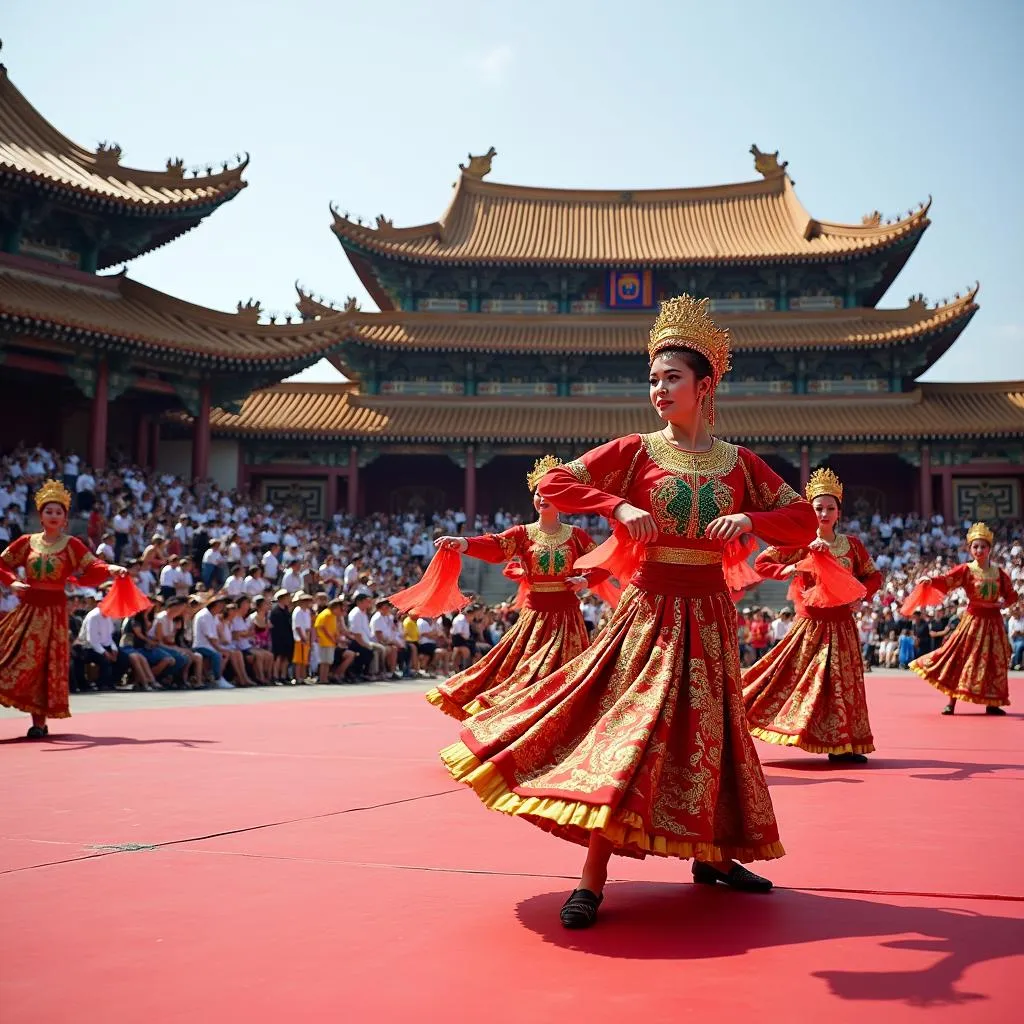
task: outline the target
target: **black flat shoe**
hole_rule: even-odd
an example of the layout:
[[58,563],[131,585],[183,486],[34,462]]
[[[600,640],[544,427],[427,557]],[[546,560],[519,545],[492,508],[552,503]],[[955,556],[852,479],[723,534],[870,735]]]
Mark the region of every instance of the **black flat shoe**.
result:
[[987,706],[985,713],[989,715],[1000,716],[1005,716],[1006,714],[1005,710],[1001,707],[995,706]]
[[577,889],[570,894],[560,911],[560,919],[563,926],[568,929],[582,929],[589,928],[595,923],[599,906],[603,900],[603,894],[598,895],[586,889]]
[[849,752],[840,754],[828,753],[829,762],[865,764],[868,762],[867,756],[858,753]]
[[769,880],[756,874],[739,864],[733,864],[728,872],[723,872],[703,862],[695,861],[692,866],[693,881],[698,884],[714,885],[719,882],[739,891],[762,893],[769,892],[773,887],[773,883]]
[[42,739],[48,737],[48,726],[38,726],[34,725],[29,728],[25,738],[32,739]]
[[955,711],[954,705],[947,705],[942,709],[941,714],[944,715],[953,715]]

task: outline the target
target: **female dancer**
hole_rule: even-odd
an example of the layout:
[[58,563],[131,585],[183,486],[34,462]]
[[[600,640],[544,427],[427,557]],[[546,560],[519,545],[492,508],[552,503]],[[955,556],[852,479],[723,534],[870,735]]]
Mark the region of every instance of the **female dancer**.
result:
[[581,652],[590,642],[576,595],[582,588],[602,582],[608,575],[605,570],[573,571],[574,561],[596,546],[587,533],[577,527],[561,522],[556,508],[535,490],[547,471],[561,464],[554,456],[548,456],[537,461],[527,480],[539,518],[532,524],[515,526],[498,535],[488,534],[471,538],[446,536],[435,539],[435,547],[448,548],[494,563],[518,559],[528,591],[517,622],[481,660],[430,690],[425,699],[459,721],[496,703],[506,695],[531,684],[548,675]]
[[[864,763],[874,747],[868,716],[860,644],[850,605],[828,608],[804,607],[797,601],[797,619],[784,640],[744,673],[744,701],[751,734],[768,743],[799,747],[812,753],[827,753],[831,761]],[[783,580],[798,574],[796,566],[811,550],[830,554],[863,585],[868,597],[881,586],[882,577],[858,537],[835,533],[843,496],[842,482],[830,469],[819,469],[811,476],[805,491],[818,521],[817,538],[806,548],[767,548],[755,559],[755,570],[764,578]]]
[[918,589],[931,586],[944,594],[962,587],[968,596],[967,610],[956,629],[939,648],[912,661],[909,668],[950,698],[941,714],[953,715],[957,700],[985,706],[987,715],[1004,715],[1003,706],[1009,705],[1008,673],[1011,648],[1000,608],[1012,606],[1020,600],[1008,575],[990,562],[994,534],[984,523],[974,523],[967,533],[968,549],[974,561],[956,567],[941,576],[919,580]]
[[[459,740],[440,755],[455,778],[470,785],[488,808],[517,816],[589,850],[579,884],[562,907],[561,922],[568,928],[588,927],[597,919],[610,855],[692,857],[694,880],[765,892],[772,884],[734,862],[783,856],[771,800],[744,718],[736,637],[736,616],[722,564],[741,564],[749,549],[737,540],[751,531],[771,542],[798,545],[814,537],[813,509],[752,453],[712,437],[715,388],[729,366],[729,337],[707,315],[708,302],[685,295],[663,302],[650,336],[650,400],[666,424],[664,431],[615,439],[548,473],[537,490],[562,512],[597,512],[618,523],[605,564],[622,580],[631,565],[637,568],[607,626],[590,647],[554,673],[468,720]],[[600,550],[582,560],[584,565],[599,561]]]
[[[42,525],[42,533],[20,536],[0,554],[0,582],[11,589],[19,599],[19,606],[0,621],[0,704],[29,713],[33,721],[26,737],[40,740],[48,735],[47,718],[70,717],[68,687],[69,659],[68,626],[65,585],[73,575],[81,586],[93,586],[110,576],[127,576],[127,569],[98,561],[80,540],[65,533],[72,495],[59,483],[48,479],[34,496]],[[24,581],[15,574],[18,568],[24,568]]]

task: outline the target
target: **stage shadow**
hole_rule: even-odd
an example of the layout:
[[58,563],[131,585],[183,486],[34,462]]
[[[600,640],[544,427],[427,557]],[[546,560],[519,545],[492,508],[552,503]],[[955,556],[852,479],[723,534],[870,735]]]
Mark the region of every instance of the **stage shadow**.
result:
[[[931,759],[907,759],[880,757],[872,757],[867,766],[861,766],[861,771],[875,771],[879,770],[900,771],[915,769],[933,769],[940,774],[910,774],[910,778],[939,781],[964,781],[977,777],[1004,771],[1020,772],[1024,778],[1024,763],[987,763],[955,762]],[[761,762],[764,767],[813,774],[827,774],[852,770],[849,768],[838,768],[832,765],[809,759],[792,759]]]
[[[1024,954],[1024,927],[1021,920],[937,907],[905,907],[844,897],[825,896],[794,890],[777,890],[766,897],[697,886],[624,883],[609,885],[597,927],[579,933],[562,929],[558,913],[567,893],[562,891],[534,896],[517,905],[517,917],[522,924],[548,942],[564,948],[612,958],[701,960],[740,956],[757,949],[811,944],[839,938],[878,937],[880,949],[935,952],[937,960],[921,969],[867,970],[813,971],[813,952],[809,949],[799,955],[811,975],[825,982],[834,996],[848,1000],[901,1003],[914,1006],[950,1005],[989,999],[986,993],[959,990],[957,984],[972,965]],[[875,963],[898,964],[899,955],[882,953],[869,959]]]
[[97,747],[128,745],[137,746],[162,745],[175,745],[188,748],[195,748],[219,742],[215,740],[200,740],[169,738],[143,739],[132,737],[110,736],[91,736],[83,734],[59,733],[42,740],[29,740],[22,736],[11,737],[0,740],[0,745],[20,744],[46,752],[87,749]]
[[857,778],[850,778],[835,774],[830,777],[812,778],[804,776],[782,776],[765,774],[766,782],[770,788],[817,785],[834,783],[843,784],[862,784],[865,780]]

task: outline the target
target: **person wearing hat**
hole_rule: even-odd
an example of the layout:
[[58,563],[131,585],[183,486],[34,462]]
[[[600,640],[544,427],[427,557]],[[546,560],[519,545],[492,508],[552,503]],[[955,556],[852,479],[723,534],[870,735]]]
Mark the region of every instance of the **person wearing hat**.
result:
[[270,649],[274,657],[273,672],[273,679],[276,685],[282,685],[289,677],[289,667],[294,646],[291,615],[291,595],[285,588],[279,588],[274,595],[274,604],[268,614],[270,629]]
[[214,677],[214,687],[220,689],[233,689],[234,687],[223,675],[223,667],[226,654],[220,632],[219,621],[226,600],[222,595],[214,594],[194,617],[192,625],[193,631],[193,650],[209,661]]
[[301,680],[307,683],[316,682],[316,679],[310,676],[310,649],[312,628],[313,624],[311,610],[313,598],[301,590],[297,590],[292,597],[292,611],[291,618],[293,642],[292,662],[295,675],[290,681],[294,684]]

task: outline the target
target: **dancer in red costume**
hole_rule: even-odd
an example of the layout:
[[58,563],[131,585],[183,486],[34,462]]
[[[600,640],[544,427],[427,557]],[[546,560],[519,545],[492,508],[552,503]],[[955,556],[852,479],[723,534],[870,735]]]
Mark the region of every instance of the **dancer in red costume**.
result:
[[968,598],[968,608],[957,627],[939,648],[911,662],[910,669],[949,697],[949,703],[941,710],[944,715],[953,715],[957,700],[982,705],[990,715],[1004,715],[1003,706],[1009,705],[1009,668],[1011,649],[1000,608],[1015,605],[1019,600],[1008,574],[989,563],[994,535],[984,523],[975,523],[967,533],[968,548],[973,560],[937,577],[922,579],[904,607],[914,604],[915,594],[926,588],[934,588],[943,594],[962,587]]
[[488,534],[476,537],[440,537],[434,544],[494,563],[517,559],[523,570],[525,599],[516,623],[481,660],[426,693],[427,700],[454,718],[463,719],[497,703],[500,699],[548,675],[581,652],[590,642],[576,595],[581,589],[601,583],[608,575],[606,570],[574,571],[575,560],[596,547],[586,531],[561,522],[556,508],[535,490],[544,473],[561,463],[549,455],[537,462],[527,478],[539,519],[532,524],[515,526],[498,535]]
[[[65,586],[72,576],[80,585],[92,586],[112,576],[127,576],[127,569],[99,561],[80,540],[65,533],[71,501],[70,493],[60,483],[48,479],[34,496],[43,532],[19,537],[0,554],[0,582],[11,588],[20,601],[18,607],[0,621],[0,704],[27,712],[33,717],[27,737],[40,740],[48,735],[47,719],[70,717],[68,683],[69,659],[68,619]],[[24,568],[24,580],[18,577],[17,570]]]
[[555,673],[468,720],[458,742],[441,753],[453,777],[470,785],[488,808],[516,816],[589,850],[579,883],[561,910],[563,926],[582,929],[595,922],[611,855],[692,857],[695,881],[766,892],[772,883],[735,863],[783,856],[771,800],[744,718],[734,608],[722,562],[742,564],[749,549],[739,539],[751,531],[776,544],[805,545],[814,535],[813,509],[753,453],[712,437],[715,387],[729,366],[729,338],[707,315],[708,301],[683,296],[664,302],[650,335],[650,397],[666,429],[618,438],[547,474],[538,492],[563,512],[597,512],[618,523],[613,539],[581,562],[599,564],[598,553],[612,552],[605,564],[619,579],[631,579],[609,623],[589,648]]
[[[744,701],[751,734],[768,743],[799,747],[812,753],[827,753],[831,761],[863,763],[874,747],[867,709],[862,658],[856,625],[849,604],[830,608],[808,607],[798,600],[796,622],[783,641],[744,673]],[[812,551],[827,553],[862,583],[867,597],[881,586],[882,577],[859,538],[834,532],[844,494],[841,482],[832,471],[824,468],[813,473],[805,491],[818,519],[818,537],[806,548],[767,548],[755,559],[755,570],[764,578],[783,580],[803,576],[796,567]]]

